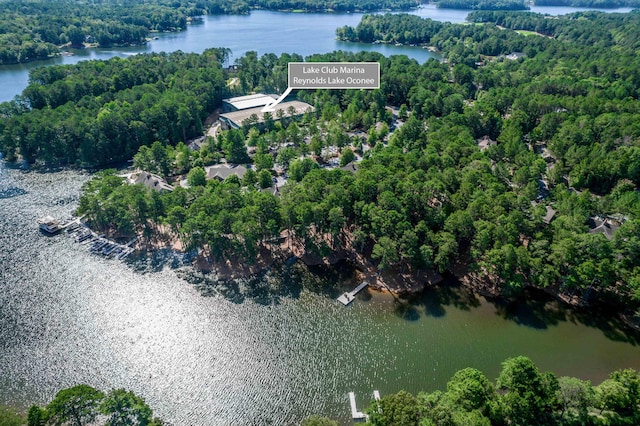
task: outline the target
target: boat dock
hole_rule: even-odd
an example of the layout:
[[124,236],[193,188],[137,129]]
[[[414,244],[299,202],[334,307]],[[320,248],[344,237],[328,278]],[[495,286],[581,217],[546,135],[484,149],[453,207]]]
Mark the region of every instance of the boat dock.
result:
[[382,410],[379,403],[380,399],[380,394],[378,390],[374,390],[373,393],[374,400],[376,401],[378,409],[377,408],[378,413],[382,413]]
[[366,279],[352,291],[343,293],[342,295],[337,298],[337,300],[341,303],[346,306],[350,304],[354,299],[355,301],[355,295],[357,294],[366,287],[367,287],[369,283]]
[[349,397],[351,408],[351,414],[353,419],[358,420],[366,419],[367,418],[366,414],[363,413],[357,410],[357,409],[354,392],[349,392]]
[[94,254],[101,255],[108,258],[113,258],[123,260],[136,250],[130,246],[138,239],[135,238],[125,244],[121,244],[106,238],[104,235],[99,235],[90,230],[90,229],[80,222],[79,218],[65,225],[69,235],[73,235],[75,242],[91,246],[89,251]]
[[[368,421],[368,415],[362,412],[358,411],[355,398],[355,393],[350,391],[348,395],[350,403],[351,411],[351,415],[354,420],[363,420]],[[378,390],[373,390],[373,397],[376,402],[380,401],[380,394]],[[381,412],[381,409],[378,405],[378,412]]]

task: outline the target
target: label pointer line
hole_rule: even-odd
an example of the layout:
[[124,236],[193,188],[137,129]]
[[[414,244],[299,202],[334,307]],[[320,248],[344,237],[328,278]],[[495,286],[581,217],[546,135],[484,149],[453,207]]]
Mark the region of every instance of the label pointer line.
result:
[[273,102],[266,105],[265,106],[261,111],[262,112],[270,112],[274,111],[274,107],[281,102],[289,95],[293,88],[289,87],[288,87],[284,93],[276,100]]

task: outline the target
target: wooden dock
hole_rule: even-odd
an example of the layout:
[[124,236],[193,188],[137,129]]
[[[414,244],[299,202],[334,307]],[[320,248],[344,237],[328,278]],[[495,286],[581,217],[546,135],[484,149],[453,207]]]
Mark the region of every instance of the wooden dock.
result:
[[[351,411],[351,415],[354,420],[363,420],[368,421],[368,415],[362,412],[358,411],[355,398],[355,393],[350,391],[348,395],[349,397]],[[373,390],[373,397],[376,402],[380,401],[380,394],[378,390]],[[380,407],[378,404],[378,412],[382,412]]]
[[350,304],[354,299],[355,301],[355,295],[357,294],[366,287],[367,287],[369,283],[366,279],[352,291],[343,293],[342,295],[337,298],[337,300],[341,303],[346,306]]
[[73,218],[61,226],[61,229],[67,229],[68,232],[73,232],[71,231],[75,230],[81,226],[81,221],[82,217],[76,217],[78,218]]
[[379,403],[381,396],[380,398],[380,394],[378,390],[374,390],[373,393],[374,401],[376,402],[377,408],[378,413],[382,413],[382,409]]
[[358,420],[366,419],[367,418],[366,414],[363,413],[357,410],[355,396],[354,392],[349,392],[349,397],[351,409],[351,414],[353,419]]

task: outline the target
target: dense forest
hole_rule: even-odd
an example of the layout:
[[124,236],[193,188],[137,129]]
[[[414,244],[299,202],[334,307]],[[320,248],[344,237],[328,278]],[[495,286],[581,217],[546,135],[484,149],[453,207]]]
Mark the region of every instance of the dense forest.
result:
[[[449,61],[454,64],[466,62],[470,67],[475,67],[475,63],[481,60],[481,56],[494,56],[507,54],[515,51],[524,52],[529,56],[534,56],[539,52],[548,48],[549,42],[542,38],[530,38],[512,31],[504,31],[495,25],[470,26],[424,19],[414,15],[398,14],[387,14],[385,15],[365,15],[356,27],[345,26],[337,29],[336,34],[339,39],[348,41],[396,43],[407,44],[420,44],[434,47],[443,52]],[[500,12],[473,12],[472,16],[482,16]],[[515,15],[529,16],[529,14],[513,14]]]
[[[109,233],[179,240],[185,249],[197,249],[210,259],[253,263],[264,252],[287,257],[296,247],[319,256],[340,252],[373,260],[379,269],[460,271],[489,293],[518,296],[526,286],[544,288],[574,303],[609,302],[625,307],[625,314],[636,315],[640,299],[640,102],[640,59],[632,48],[640,34],[631,32],[602,46],[588,46],[581,40],[611,18],[620,20],[620,28],[637,15],[584,14],[581,18],[557,18],[568,30],[565,40],[522,34],[487,23],[480,25],[443,24],[406,15],[367,15],[357,28],[339,30],[358,35],[365,27],[374,39],[397,40],[414,30],[420,42],[438,45],[448,62],[431,61],[421,64],[402,56],[386,58],[374,53],[312,55],[308,61],[377,61],[381,63],[382,88],[371,91],[299,91],[297,96],[316,107],[296,120],[265,117],[265,127],[229,131],[207,140],[197,152],[179,142],[201,132],[201,118],[216,105],[226,77],[220,67],[220,50],[201,55],[153,55],[38,70],[19,102],[4,104],[0,124],[2,150],[12,158],[94,164],[132,156],[136,166],[176,181],[175,191],[160,193],[129,184],[113,173],[103,172],[87,185],[78,210],[95,227]],[[280,92],[286,87],[286,64],[300,57],[249,54],[238,60],[238,90]],[[223,161],[253,165],[243,177],[233,176],[224,181],[207,180],[204,166]],[[289,180],[276,194],[266,191],[275,175]],[[358,158],[357,170],[326,167],[343,165]],[[77,81],[86,81],[87,89],[72,91]],[[512,51],[524,52],[525,56],[507,59]],[[398,106],[397,119],[386,106]],[[186,177],[189,187],[176,184]],[[141,79],[124,78],[134,72]],[[126,81],[118,91],[115,82]]]
[[58,46],[67,45],[74,47],[82,47],[87,44],[103,47],[118,45],[134,45],[144,43],[149,31],[174,31],[186,28],[188,16],[200,15],[204,12],[187,3],[173,2],[140,3],[118,4],[109,2],[93,4],[58,1],[51,2],[39,1],[32,2],[8,1],[0,4],[0,65],[43,59],[59,52]]
[[385,10],[405,10],[417,7],[421,3],[417,0],[335,0],[331,1],[325,0],[245,0],[251,8],[258,8],[271,10],[275,10],[319,12],[329,11],[342,12],[368,11]]
[[[460,426],[464,425],[483,426],[499,425],[558,426],[634,425],[640,423],[640,375],[634,370],[615,371],[609,378],[597,386],[574,377],[558,377],[550,372],[541,372],[530,359],[521,356],[508,359],[502,364],[502,370],[494,384],[481,372],[473,368],[466,368],[457,372],[448,383],[445,391],[423,392],[415,396],[405,391],[383,396],[379,402],[372,402],[367,411],[369,418],[366,424],[372,426]],[[315,417],[302,422],[303,426],[323,426],[338,425],[327,418]]]
[[528,10],[529,8],[524,0],[439,0],[437,3],[437,7],[441,8],[458,9],[484,10]]
[[188,21],[193,17],[209,14],[228,14],[247,13],[253,8],[276,10],[325,11],[331,10],[340,11],[406,10],[419,5],[418,0],[339,0],[330,2],[326,0],[179,0],[175,1],[161,0],[141,0],[118,3],[105,1],[73,2],[60,0],[50,1],[0,1],[0,65],[27,62],[46,58],[59,53],[61,46],[79,47],[88,46],[106,47],[143,44],[151,31],[159,32],[186,30]]
[[10,161],[15,159],[17,151],[27,161],[94,166],[130,159],[142,145],[150,145],[155,139],[174,144],[180,141],[201,134],[204,119],[221,101],[225,84],[221,65],[228,59],[229,50],[211,49],[200,55],[182,53],[138,55],[125,60],[116,57],[106,62],[85,61],[73,66],[57,66],[37,68],[31,72],[29,85],[23,93],[22,102],[2,104],[0,127],[2,131],[0,147]]
[[605,9],[609,8],[632,7],[638,7],[640,4],[640,0],[534,0],[535,6],[564,6],[577,7],[600,8]]
[[622,52],[640,49],[640,38],[637,30],[640,25],[640,11],[633,11],[624,15],[595,12],[578,12],[566,15],[561,19],[551,19],[547,16],[535,13],[519,14],[513,14],[496,11],[478,11],[470,14],[467,19],[471,22],[478,23],[492,23],[508,29],[530,31],[559,40],[590,47],[605,48],[614,48]]

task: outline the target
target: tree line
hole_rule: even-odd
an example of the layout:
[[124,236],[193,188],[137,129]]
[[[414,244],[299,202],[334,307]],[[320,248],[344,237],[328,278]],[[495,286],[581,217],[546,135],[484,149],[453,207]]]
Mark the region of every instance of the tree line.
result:
[[[448,61],[455,64],[464,63],[475,68],[475,63],[481,61],[481,56],[495,56],[508,54],[512,52],[523,52],[530,56],[534,56],[539,52],[549,48],[549,40],[542,38],[530,38],[512,31],[504,31],[495,25],[484,25],[478,26],[454,24],[426,19],[413,15],[399,14],[386,14],[384,15],[365,15],[356,27],[347,26],[336,29],[337,37],[342,40],[364,42],[368,43],[375,42],[410,44],[418,44],[432,46],[443,52]],[[490,14],[490,12],[474,12]]]
[[334,1],[320,0],[246,0],[250,7],[271,10],[294,10],[312,12],[323,12],[327,11],[346,12],[388,10],[405,10],[417,7],[420,1],[414,0],[380,0],[376,1],[370,0],[338,0]]
[[459,9],[482,10],[528,10],[529,8],[524,0],[448,0],[441,0],[436,3],[438,8]]
[[577,12],[563,16],[559,19],[550,19],[544,15],[535,13],[519,14],[514,14],[497,11],[480,11],[471,13],[467,18],[470,22],[479,23],[491,23],[514,30],[523,30],[532,31],[562,41],[583,45],[587,47],[616,47],[625,50],[636,49],[640,44],[640,36],[636,30],[640,22],[640,13],[635,11],[622,15],[591,11]]
[[[553,372],[541,372],[531,360],[521,355],[504,361],[498,378],[493,382],[477,369],[467,368],[457,371],[448,383],[445,391],[422,392],[415,396],[405,391],[383,396],[379,402],[372,402],[366,411],[369,417],[366,424],[372,426],[454,426],[463,425],[486,426],[497,425],[558,426],[562,425],[601,426],[638,424],[640,420],[640,374],[631,369],[617,371],[599,385],[593,386],[590,382],[573,377],[557,377]],[[302,425],[330,426],[338,424],[329,419],[315,416],[304,421]]]
[[637,7],[640,3],[638,0],[535,0],[534,2],[536,6],[560,6],[577,7],[600,8],[607,9],[605,8]]

